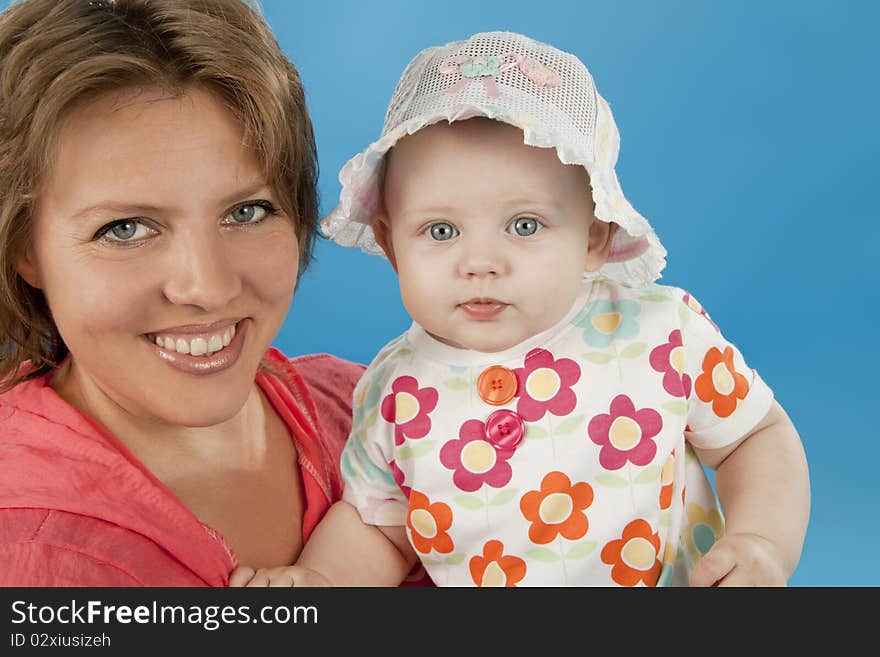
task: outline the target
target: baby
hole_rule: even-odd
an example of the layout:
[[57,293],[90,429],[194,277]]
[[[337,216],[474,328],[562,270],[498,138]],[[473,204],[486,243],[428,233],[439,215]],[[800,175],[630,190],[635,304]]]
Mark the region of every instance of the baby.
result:
[[[785,585],[799,559],[810,509],[806,460],[796,431],[771,391],[690,294],[680,289],[656,284],[667,254],[649,224],[625,199],[614,171],[620,139],[607,102],[596,91],[591,75],[576,57],[514,33],[485,33],[419,53],[403,73],[389,106],[381,138],[344,166],[340,205],[321,223],[326,234],[341,244],[385,254],[398,274],[403,303],[414,321],[410,329],[380,351],[355,389],[354,429],[341,459],[346,493],[317,528],[295,567],[236,572],[233,585],[395,585],[418,558],[436,584],[457,586],[640,585]],[[701,464],[713,469],[725,520]]]

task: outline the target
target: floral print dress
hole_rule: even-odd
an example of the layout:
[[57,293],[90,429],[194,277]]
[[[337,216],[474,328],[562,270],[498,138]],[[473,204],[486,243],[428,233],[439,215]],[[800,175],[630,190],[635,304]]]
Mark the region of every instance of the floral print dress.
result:
[[773,394],[692,296],[678,288],[656,285],[633,289],[601,278],[584,282],[582,293],[568,314],[554,327],[507,351],[491,354],[453,348],[435,340],[416,324],[381,350],[355,388],[353,430],[343,454],[344,499],[356,507],[367,524],[405,526],[410,540],[431,578],[440,586],[686,585],[691,568],[723,533],[723,520],[714,491],[692,448],[717,449],[743,438],[768,413]]

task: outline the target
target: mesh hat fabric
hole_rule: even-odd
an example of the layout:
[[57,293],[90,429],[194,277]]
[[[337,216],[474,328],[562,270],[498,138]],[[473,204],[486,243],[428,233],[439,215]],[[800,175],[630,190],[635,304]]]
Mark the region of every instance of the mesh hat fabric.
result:
[[596,218],[618,224],[607,261],[594,276],[605,276],[628,285],[644,285],[658,279],[665,264],[666,252],[647,220],[635,210],[622,193],[615,169],[621,139],[607,102],[597,92],[591,74],[577,57],[519,34],[504,32],[487,32],[474,35],[468,39],[422,50],[407,66],[391,97],[380,138],[346,163],[338,175],[342,187],[339,203],[320,223],[324,235],[344,246],[356,246],[368,253],[382,255],[371,227],[372,217],[380,205],[382,172],[386,153],[402,138],[438,121],[454,122],[479,116],[501,121],[521,129],[527,145],[555,149],[561,163],[584,166],[589,175]]

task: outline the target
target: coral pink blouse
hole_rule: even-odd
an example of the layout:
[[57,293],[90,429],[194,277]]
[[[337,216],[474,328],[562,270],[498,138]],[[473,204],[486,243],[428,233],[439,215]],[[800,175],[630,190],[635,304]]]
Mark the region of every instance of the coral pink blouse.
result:
[[[23,383],[0,396],[0,586],[226,586],[230,572],[237,564],[235,556],[219,534],[203,523],[113,435],[59,397],[49,385],[52,373]],[[305,501],[302,535],[305,541],[331,504],[340,499],[342,486],[339,470],[339,455],[350,430],[352,390],[364,370],[363,366],[323,354],[288,359],[275,349],[268,350],[256,381],[288,428],[296,446]]]

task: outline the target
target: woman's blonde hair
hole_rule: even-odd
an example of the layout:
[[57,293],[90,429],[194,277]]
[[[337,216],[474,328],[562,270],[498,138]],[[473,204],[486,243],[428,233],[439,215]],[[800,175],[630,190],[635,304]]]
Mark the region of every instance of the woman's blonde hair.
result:
[[[255,149],[285,212],[293,218],[300,247],[300,272],[310,262],[318,220],[317,163],[313,132],[299,75],[279,47],[268,25],[254,6],[240,0],[22,0],[0,14],[0,391],[51,370],[68,354],[41,291],[26,284],[15,268],[31,237],[35,192],[50,166],[53,141],[65,114],[73,105],[100,94],[124,88],[159,85],[172,94],[183,93],[186,87],[199,84],[217,94],[242,125],[249,144]],[[33,367],[21,368],[28,359]]]

